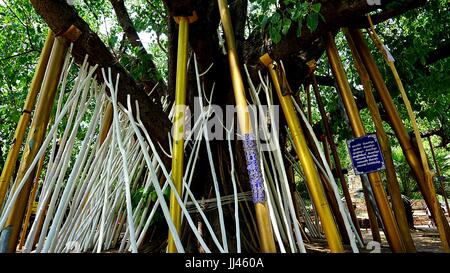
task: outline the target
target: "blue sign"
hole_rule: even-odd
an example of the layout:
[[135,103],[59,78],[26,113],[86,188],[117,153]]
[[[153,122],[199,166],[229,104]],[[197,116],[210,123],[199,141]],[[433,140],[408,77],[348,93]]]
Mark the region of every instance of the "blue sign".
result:
[[347,143],[353,167],[356,175],[359,175],[374,172],[385,169],[385,165],[384,161],[378,141],[376,134],[370,134],[365,136],[348,140]]

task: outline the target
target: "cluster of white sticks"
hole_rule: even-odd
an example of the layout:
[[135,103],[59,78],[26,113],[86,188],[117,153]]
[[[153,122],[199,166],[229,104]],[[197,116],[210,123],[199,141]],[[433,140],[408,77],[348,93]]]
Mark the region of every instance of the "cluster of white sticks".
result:
[[[66,57],[60,82],[60,92],[54,121],[35,159],[19,184],[18,190],[10,194],[0,218],[0,225],[4,224],[21,188],[43,155],[48,157],[41,179],[42,183],[36,199],[39,203],[36,215],[27,235],[23,252],[102,252],[113,248],[121,252],[138,252],[156,214],[161,212],[173,236],[178,253],[185,251],[170,216],[169,205],[164,193],[169,189],[175,192],[170,171],[165,166],[161,157],[171,154],[161,154],[140,119],[138,103],[128,98],[126,106],[119,104],[117,100],[119,77],[113,78],[110,70],[102,71],[105,85],[99,86],[94,75],[98,66],[89,66],[86,58],[71,89],[66,91],[69,73],[74,61],[68,53]],[[177,202],[182,211],[182,217],[205,253],[211,252],[211,246],[206,243],[205,236],[211,239],[216,249],[223,253],[235,251],[241,253],[241,243],[239,219],[239,202],[248,202],[250,198],[249,192],[238,192],[231,140],[232,128],[224,128],[228,133],[228,145],[231,162],[231,179],[233,195],[221,196],[206,126],[208,120],[214,113],[211,103],[213,89],[209,100],[205,95],[200,78],[207,72],[200,74],[194,57],[197,85],[202,111],[189,134],[198,133],[185,142],[187,163],[185,169],[182,195],[175,194]],[[277,135],[270,142],[272,149],[268,152],[260,152],[260,162],[274,235],[281,252],[306,252],[302,235],[305,231],[301,226],[294,205],[296,201],[311,237],[323,238],[320,226],[313,221],[300,195],[292,196]],[[214,198],[201,201],[196,198],[190,189],[201,145],[205,145],[213,182]],[[355,242],[361,243],[351,223],[347,209],[342,203],[334,180],[318,141],[314,138],[321,157],[317,162],[321,160],[326,169],[317,167],[332,186],[346,225],[353,251],[358,252]],[[250,86],[251,99],[257,107],[261,108],[260,94],[264,95],[270,114],[266,121],[273,120],[272,95],[270,84],[261,78],[261,83],[257,88]],[[236,249],[230,249],[223,211],[224,204],[234,204],[235,243]],[[101,144],[99,136],[108,103],[113,105],[113,122],[106,138]],[[205,210],[216,210],[219,226],[215,230]],[[132,194],[142,188],[144,193],[135,205],[132,201]],[[207,234],[198,229],[199,221],[206,227]],[[269,132],[267,128],[259,131],[269,140]],[[312,130],[301,110],[297,107],[313,136]],[[152,189],[156,194],[156,200],[148,197]],[[106,87],[111,92],[111,99],[105,96]],[[83,128],[86,132],[81,140],[79,136]],[[173,107],[168,117],[173,117]],[[257,135],[257,145],[262,146]]]

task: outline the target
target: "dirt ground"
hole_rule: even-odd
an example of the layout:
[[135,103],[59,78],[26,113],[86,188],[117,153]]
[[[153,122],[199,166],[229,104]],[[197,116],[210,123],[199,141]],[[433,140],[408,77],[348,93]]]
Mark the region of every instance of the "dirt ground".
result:
[[[415,230],[411,230],[411,234],[418,253],[440,253],[442,252],[439,235],[436,228],[425,226],[419,226]],[[327,248],[327,244],[325,240],[316,240],[313,242],[306,243],[306,247],[308,252],[330,252]],[[388,243],[384,234],[381,230],[380,235],[382,239],[381,249],[381,253],[391,253]],[[370,229],[361,229],[365,244],[372,241],[372,235]],[[361,253],[370,253],[374,249],[370,248],[368,249],[360,249]],[[350,246],[345,246],[346,251],[351,252]]]
[[[412,238],[416,247],[418,253],[419,252],[438,253],[442,252],[440,238],[437,229],[432,227],[428,227],[422,226],[424,227],[419,227],[411,231]],[[388,243],[385,236],[383,232],[379,232],[382,238],[382,252],[391,252],[388,247]],[[372,235],[369,228],[368,232],[364,230],[362,232],[366,242],[372,240]]]

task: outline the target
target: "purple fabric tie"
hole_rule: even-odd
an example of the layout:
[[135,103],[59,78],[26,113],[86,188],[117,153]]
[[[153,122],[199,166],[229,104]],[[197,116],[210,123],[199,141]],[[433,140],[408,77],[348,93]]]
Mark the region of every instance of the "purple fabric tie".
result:
[[248,173],[251,186],[253,201],[255,203],[262,203],[266,201],[263,183],[258,157],[257,147],[255,139],[253,134],[244,134],[243,144],[247,166]]

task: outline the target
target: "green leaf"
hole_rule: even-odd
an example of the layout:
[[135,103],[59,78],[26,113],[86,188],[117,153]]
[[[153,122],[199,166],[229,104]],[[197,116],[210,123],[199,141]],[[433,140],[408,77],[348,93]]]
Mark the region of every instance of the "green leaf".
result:
[[287,10],[290,16],[291,20],[295,20],[294,21],[298,18],[299,14],[299,11],[297,9],[293,8],[288,8]]
[[304,3],[300,3],[298,9],[299,9],[301,14],[305,14],[308,13],[309,7],[309,6],[308,2],[302,2]]
[[271,23],[275,23],[273,24],[279,23],[280,20],[281,22],[281,15],[279,13],[275,13],[275,15],[274,13],[270,19]]
[[165,191],[164,190],[164,194],[165,198],[169,199],[170,197],[170,187],[167,187]]
[[292,21],[288,18],[284,18],[286,19],[283,19],[282,31],[283,35],[286,35],[288,32],[290,28]]
[[312,13],[307,16],[307,25],[311,32],[315,31],[318,25],[318,14],[316,13]]
[[277,29],[277,27],[272,26],[269,30],[269,34],[272,40],[275,44],[279,43],[281,40],[281,35],[279,29]]
[[421,55],[423,56],[420,56],[420,63],[423,65],[427,64],[426,63],[426,61],[425,56]]
[[261,23],[261,27],[263,30],[266,26],[269,20],[269,17],[268,16],[264,16]]
[[157,194],[156,191],[152,191],[150,194],[150,195],[152,202],[156,202],[157,198]]
[[317,4],[313,4],[311,8],[313,12],[314,11],[315,13],[319,13],[321,8],[321,3],[315,3]]

